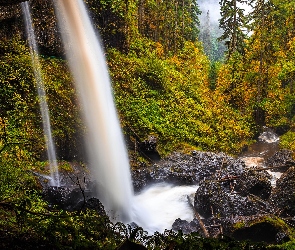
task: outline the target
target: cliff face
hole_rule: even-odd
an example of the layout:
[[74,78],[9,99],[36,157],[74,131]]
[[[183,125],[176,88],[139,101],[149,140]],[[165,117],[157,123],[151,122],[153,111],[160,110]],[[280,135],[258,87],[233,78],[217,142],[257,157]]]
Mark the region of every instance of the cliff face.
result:
[[[35,1],[30,1],[30,5],[33,23],[35,29],[35,33],[38,45],[39,45],[40,53],[46,55],[63,56],[63,49],[56,21],[56,18],[52,2],[47,0],[33,0]],[[26,41],[26,34],[24,24],[24,19],[21,7],[20,0],[11,1],[17,4],[3,5],[4,0],[0,0],[0,40],[6,40],[11,39],[14,37],[18,37]]]

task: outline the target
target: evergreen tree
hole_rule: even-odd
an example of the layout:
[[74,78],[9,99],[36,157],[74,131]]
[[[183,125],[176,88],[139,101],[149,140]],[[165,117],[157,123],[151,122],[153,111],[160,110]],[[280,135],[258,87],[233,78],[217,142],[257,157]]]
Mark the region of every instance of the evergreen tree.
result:
[[163,45],[166,52],[175,52],[180,49],[185,41],[195,41],[199,32],[198,28],[199,23],[199,19],[198,17],[200,13],[198,5],[196,0],[165,0],[161,1],[157,0],[140,0],[138,6],[138,29],[140,34],[156,42],[159,42]]
[[210,16],[209,11],[208,9],[205,20],[202,30],[202,32],[200,38],[200,39],[203,43],[204,51],[207,56],[209,56],[209,58],[212,58],[212,44],[211,33],[210,20]]
[[219,27],[223,29],[223,33],[219,40],[226,40],[228,47],[228,57],[230,57],[234,52],[238,52],[243,54],[244,50],[244,40],[246,36],[243,30],[245,27],[246,22],[244,12],[244,10],[239,6],[247,2],[243,0],[220,0],[221,10],[221,17]]

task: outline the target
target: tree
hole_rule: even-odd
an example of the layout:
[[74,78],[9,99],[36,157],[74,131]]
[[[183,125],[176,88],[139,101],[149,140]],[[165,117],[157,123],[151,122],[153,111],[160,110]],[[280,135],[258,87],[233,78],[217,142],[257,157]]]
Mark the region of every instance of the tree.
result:
[[171,52],[175,53],[177,51],[182,48],[185,41],[195,41],[199,32],[197,27],[199,23],[198,16],[200,13],[196,0],[166,0],[162,1],[156,0],[140,0],[138,4],[138,29],[141,35],[154,41],[162,44],[166,53]]
[[247,2],[243,0],[220,0],[221,10],[221,17],[219,27],[223,29],[223,33],[219,40],[226,40],[228,47],[228,57],[230,57],[233,53],[238,52],[243,54],[245,45],[244,40],[246,37],[244,30],[246,22],[245,18],[244,11],[245,10],[238,6]]
[[211,58],[212,50],[212,45],[211,32],[210,19],[210,15],[209,10],[208,10],[206,15],[204,24],[202,28],[202,31],[200,35],[200,39],[203,43],[204,50],[205,54]]

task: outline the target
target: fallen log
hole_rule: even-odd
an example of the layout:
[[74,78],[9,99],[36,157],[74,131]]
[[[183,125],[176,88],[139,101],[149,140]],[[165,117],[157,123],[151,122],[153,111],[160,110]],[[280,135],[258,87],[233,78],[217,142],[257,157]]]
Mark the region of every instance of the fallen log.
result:
[[206,228],[199,214],[196,210],[192,203],[191,202],[189,196],[187,196],[187,199],[189,204],[193,210],[194,212],[195,217],[198,221],[201,228],[203,232],[205,237],[210,237],[210,236],[207,229]]

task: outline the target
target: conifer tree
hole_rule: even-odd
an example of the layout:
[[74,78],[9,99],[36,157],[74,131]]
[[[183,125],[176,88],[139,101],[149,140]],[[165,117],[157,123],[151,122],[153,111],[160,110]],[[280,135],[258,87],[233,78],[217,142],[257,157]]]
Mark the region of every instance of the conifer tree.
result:
[[138,29],[141,35],[151,39],[156,42],[160,42],[164,47],[166,52],[170,51],[175,52],[182,47],[184,40],[193,41],[197,38],[199,31],[198,29],[199,21],[198,17],[200,13],[198,5],[196,0],[162,0],[164,1],[156,0],[140,0],[138,6]]
[[228,47],[228,57],[230,57],[234,52],[238,52],[243,54],[244,48],[244,40],[246,36],[243,30],[245,28],[246,22],[244,11],[240,6],[247,2],[243,0],[220,0],[221,12],[221,18],[219,21],[219,27],[223,29],[223,33],[219,40],[226,40]]
[[210,17],[209,10],[208,10],[206,15],[204,24],[202,30],[201,34],[200,35],[200,39],[203,43],[204,51],[207,56],[212,57],[212,47],[211,32],[210,21]]

